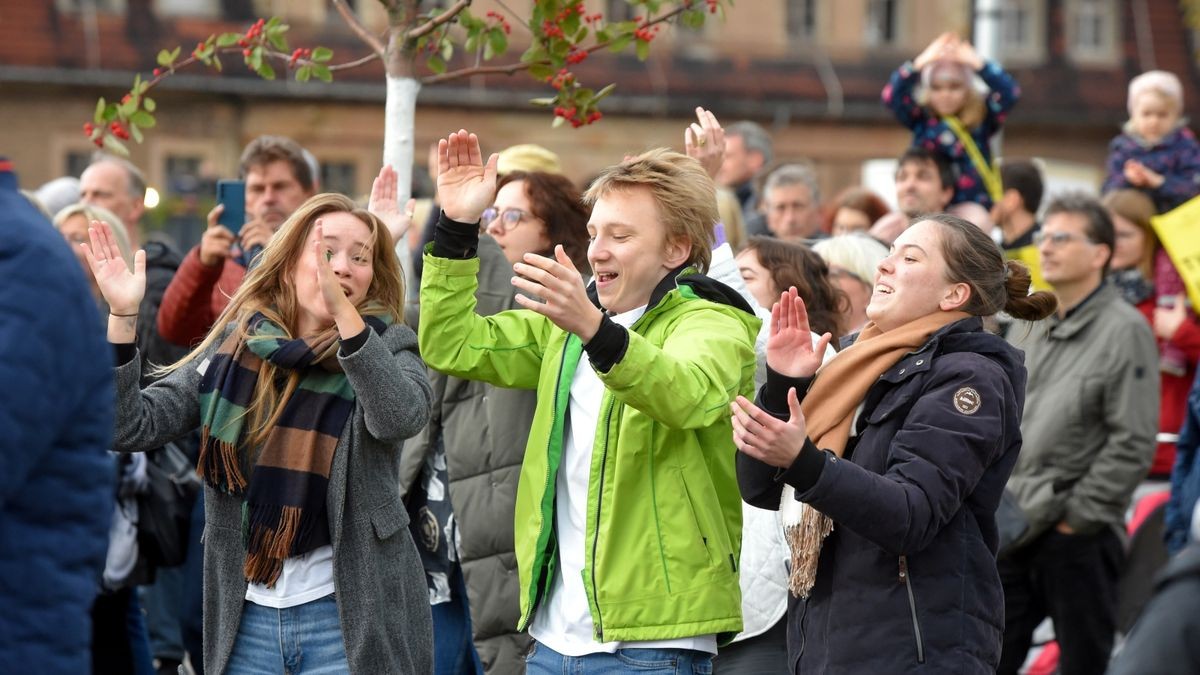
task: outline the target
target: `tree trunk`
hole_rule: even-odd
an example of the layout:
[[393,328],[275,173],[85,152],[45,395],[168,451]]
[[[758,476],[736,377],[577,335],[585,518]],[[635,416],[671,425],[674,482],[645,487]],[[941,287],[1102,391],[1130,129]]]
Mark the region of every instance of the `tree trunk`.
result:
[[[384,59],[386,74],[385,127],[383,150],[383,164],[392,166],[397,175],[397,200],[400,208],[405,208],[411,193],[414,147],[416,101],[421,85],[419,81],[413,77],[411,55],[405,51],[404,36],[408,26],[392,24]],[[405,274],[407,286],[411,289],[415,281],[407,239],[402,238],[395,243],[396,251]],[[418,228],[423,227],[423,223],[413,223],[411,227]]]

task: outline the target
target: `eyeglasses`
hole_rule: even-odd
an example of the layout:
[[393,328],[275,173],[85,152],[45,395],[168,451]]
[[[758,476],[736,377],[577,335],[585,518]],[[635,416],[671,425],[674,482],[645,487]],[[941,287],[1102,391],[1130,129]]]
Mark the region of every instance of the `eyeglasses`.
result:
[[1092,239],[1084,235],[1067,232],[1054,232],[1048,233],[1040,230],[1033,235],[1033,240],[1034,244],[1039,246],[1044,242],[1048,242],[1054,247],[1058,247],[1074,241],[1083,241],[1089,243],[1095,243]]
[[492,207],[485,210],[482,216],[482,222],[485,227],[490,227],[495,221],[499,220],[499,227],[502,232],[507,232],[514,228],[524,220],[536,218],[533,215],[521,209],[513,207],[507,208],[502,211]]

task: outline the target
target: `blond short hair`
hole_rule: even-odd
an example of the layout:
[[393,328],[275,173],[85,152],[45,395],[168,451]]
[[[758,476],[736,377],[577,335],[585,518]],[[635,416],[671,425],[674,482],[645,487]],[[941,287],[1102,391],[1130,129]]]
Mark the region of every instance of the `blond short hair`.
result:
[[597,200],[612,193],[636,187],[648,188],[657,206],[657,214],[664,226],[669,239],[684,240],[691,244],[687,263],[702,273],[707,272],[711,259],[715,223],[719,220],[715,184],[696,159],[665,148],[658,148],[641,154],[627,161],[604,170],[593,182],[583,197],[585,204],[592,207]]

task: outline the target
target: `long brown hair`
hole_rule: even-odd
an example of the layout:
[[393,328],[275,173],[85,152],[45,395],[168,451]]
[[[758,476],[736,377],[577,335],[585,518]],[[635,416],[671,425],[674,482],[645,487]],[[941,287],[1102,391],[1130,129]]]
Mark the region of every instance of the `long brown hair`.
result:
[[[221,340],[229,323],[235,324],[234,333],[239,341],[250,337],[249,322],[256,313],[260,313],[283,330],[287,338],[298,338],[299,306],[293,281],[295,269],[306,250],[310,232],[318,219],[332,213],[348,213],[363,222],[371,232],[373,278],[364,298],[357,307],[365,315],[388,316],[396,323],[403,322],[405,297],[403,275],[389,231],[377,216],[361,208],[352,200],[340,194],[326,193],[309,198],[284,222],[262,254],[258,265],[250,271],[203,341],[179,361],[159,370],[158,374],[166,374],[190,363],[214,343]],[[251,423],[250,446],[255,445],[265,439],[299,381],[299,373],[291,370],[281,393],[275,386],[276,366],[265,360],[261,366],[254,396],[246,411]],[[317,356],[322,359],[332,357],[339,345],[334,340],[327,352]]]
[[524,190],[531,206],[532,215],[541,220],[545,225],[547,238],[551,243],[551,250],[537,253],[553,257],[552,249],[555,244],[563,244],[564,251],[579,271],[586,273],[591,269],[587,257],[589,238],[586,226],[591,212],[583,203],[580,191],[572,181],[562,175],[545,172],[514,171],[503,176],[498,183],[497,190],[510,183],[522,181]]
[[1101,204],[1110,212],[1125,219],[1143,231],[1143,247],[1137,268],[1146,280],[1154,280],[1154,260],[1159,243],[1156,233],[1151,224],[1151,219],[1158,213],[1149,195],[1139,190],[1129,189],[1119,189],[1108,192],[1102,197]]
[[831,344],[837,345],[840,337],[839,323],[843,310],[848,308],[849,300],[830,280],[828,267],[823,258],[803,244],[782,241],[772,237],[751,236],[745,249],[754,251],[761,266],[768,271],[775,289],[780,292],[794,286],[806,306],[811,330],[819,334],[830,333],[833,337]]

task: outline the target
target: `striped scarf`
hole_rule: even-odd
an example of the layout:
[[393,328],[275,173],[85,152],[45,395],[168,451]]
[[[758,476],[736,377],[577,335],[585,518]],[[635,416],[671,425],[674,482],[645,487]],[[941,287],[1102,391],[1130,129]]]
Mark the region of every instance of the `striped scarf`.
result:
[[[235,331],[222,342],[204,372],[200,383],[201,443],[198,472],[208,485],[222,493],[242,497],[242,533],[247,552],[244,569],[247,581],[273,586],[281,573],[284,560],[331,543],[326,506],[326,494],[336,444],[355,406],[355,394],[336,357],[338,332],[332,327],[317,335],[289,340],[279,326],[257,313],[248,323],[248,338],[240,339]],[[252,403],[260,370],[264,359],[279,369],[281,384],[288,370],[299,372],[299,381],[260,448],[246,448],[247,407]],[[363,316],[366,324],[381,334],[391,317]]]

